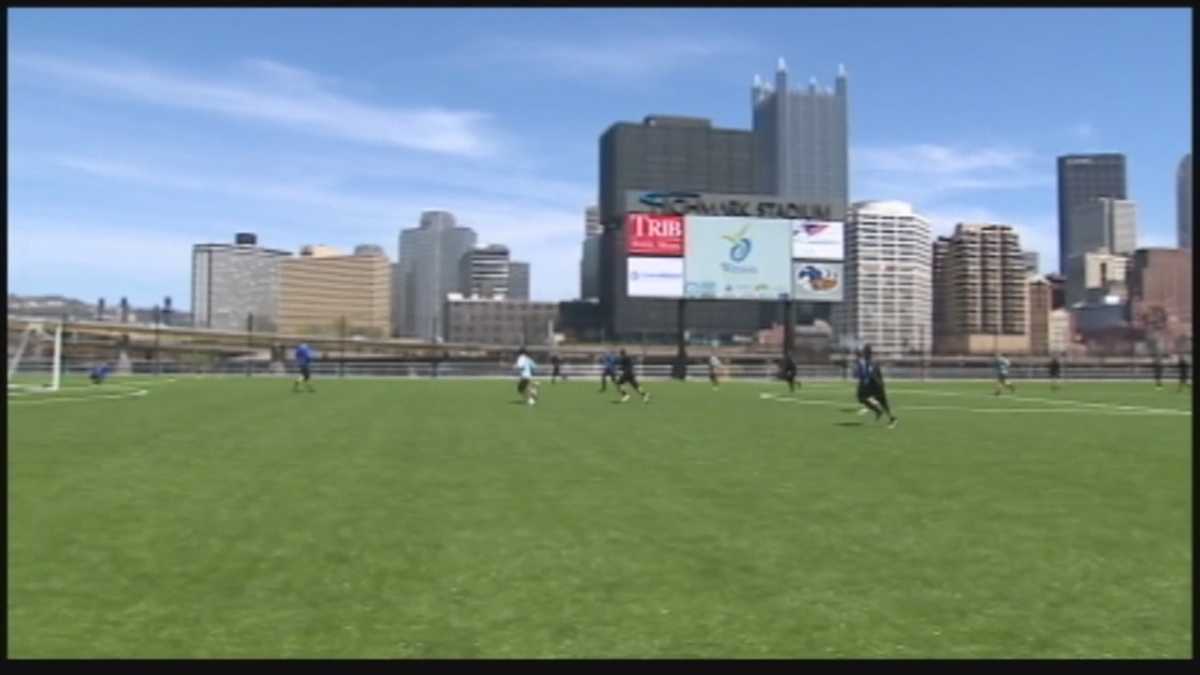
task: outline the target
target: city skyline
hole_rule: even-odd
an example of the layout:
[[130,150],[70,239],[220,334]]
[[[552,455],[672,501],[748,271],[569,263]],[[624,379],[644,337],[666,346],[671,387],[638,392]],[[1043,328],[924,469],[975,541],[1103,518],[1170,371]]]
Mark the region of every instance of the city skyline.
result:
[[[15,10],[9,12],[9,286],[12,293],[129,297],[132,304],[150,305],[167,295],[189,298],[191,245],[251,230],[268,247],[292,250],[316,240],[346,249],[363,242],[383,245],[391,260],[398,232],[416,225],[422,211],[444,208],[479,233],[480,243],[502,243],[533,266],[533,300],[560,300],[578,297],[582,209],[597,203],[597,138],[610,124],[656,114],[707,117],[719,128],[751,128],[745,95],[754,75],[784,57],[794,82],[803,87],[812,73],[825,88],[842,62],[850,80],[850,201],[902,199],[930,219],[935,234],[948,234],[958,222],[1000,222],[1017,226],[1023,248],[1040,252],[1042,273],[1058,269],[1055,158],[1069,153],[1116,152],[1127,156],[1129,197],[1138,204],[1139,246],[1174,246],[1176,237],[1176,168],[1191,145],[1190,10],[168,10]],[[689,24],[688,40],[663,44],[588,38],[614,27],[661,19]],[[814,44],[799,53],[788,36],[801,28]],[[935,49],[911,38],[928,30],[942,35]],[[1014,32],[1023,38],[1021,54],[1009,49]],[[1107,36],[1105,51],[1090,46],[1098,33]],[[919,90],[921,105],[899,106]],[[1120,81],[1122,96],[1112,97],[1111,81]],[[204,37],[200,42],[179,39],[184,32]],[[901,46],[909,59],[890,57]],[[1077,66],[1085,49],[1089,68]]]

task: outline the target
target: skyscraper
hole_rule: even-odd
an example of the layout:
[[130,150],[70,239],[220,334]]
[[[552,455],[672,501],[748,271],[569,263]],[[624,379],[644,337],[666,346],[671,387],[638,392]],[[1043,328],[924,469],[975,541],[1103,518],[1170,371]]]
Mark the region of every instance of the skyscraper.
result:
[[1096,198],[1077,205],[1070,214],[1072,226],[1069,253],[1067,261],[1069,268],[1071,258],[1082,254],[1102,252],[1125,255],[1132,254],[1136,247],[1136,206],[1133,201],[1108,198]]
[[[220,244],[198,244],[193,247],[191,302],[195,327],[229,330],[246,330],[248,315],[253,315],[255,330],[274,330],[278,306],[279,279],[278,264],[291,256],[290,252],[259,247],[253,237],[242,236],[240,240],[248,243]],[[127,303],[122,304],[122,317],[127,313]]]
[[599,208],[594,205],[585,209],[585,227],[580,268],[580,298],[587,299],[599,297],[600,258],[601,239],[603,232],[603,226],[600,219]]
[[1057,159],[1058,188],[1058,212],[1059,234],[1058,240],[1059,272],[1065,274],[1070,256],[1085,252],[1073,249],[1073,211],[1079,206],[1099,197],[1104,197],[1123,200],[1127,198],[1125,158],[1123,154],[1107,154],[1071,155],[1062,156]]
[[528,262],[510,261],[509,266],[509,285],[508,298],[514,300],[521,300],[528,301],[530,297],[530,266]]
[[[1019,237],[1012,226],[999,224],[963,224],[959,223],[951,237],[941,237],[935,247],[933,294],[938,320],[934,327],[938,352],[955,354],[1006,352],[1023,353],[1029,350],[1028,323],[1029,277],[1019,244]],[[1048,283],[1046,289],[1048,299],[1050,291]]]
[[1021,256],[1026,271],[1030,274],[1038,274],[1040,269],[1039,254],[1037,251],[1028,250],[1026,251],[1022,251]]
[[485,247],[473,249],[464,254],[460,262],[460,291],[465,297],[496,298],[510,297],[510,254],[508,248],[502,245],[490,245]]
[[475,247],[477,236],[471,228],[458,226],[453,215],[444,211],[427,211],[421,214],[419,227],[401,231],[399,238],[398,271],[399,277],[392,284],[402,290],[403,296],[399,303],[400,315],[394,318],[398,334],[431,340],[444,336],[443,312],[447,293],[459,291],[459,264],[463,254]]
[[895,201],[865,201],[854,203],[847,214],[845,230],[845,301],[834,311],[840,334],[853,338],[857,344],[870,344],[877,353],[896,355],[915,352],[928,353],[933,340],[931,271],[932,265],[931,227],[927,220],[913,211],[911,204]]
[[599,236],[603,231],[603,226],[600,219],[599,207],[595,206],[590,206],[585,209],[585,229],[584,233],[585,239],[594,236]]
[[1180,162],[1177,173],[1177,216],[1178,246],[1181,248],[1192,249],[1192,236],[1194,227],[1192,203],[1192,154],[1188,153]]
[[789,89],[786,65],[780,57],[773,87],[755,76],[752,93],[754,161],[756,168],[755,192],[793,197],[801,201],[833,205],[835,219],[840,219],[848,204],[848,109],[846,72],[840,65],[834,88],[819,87],[814,76],[805,91]]

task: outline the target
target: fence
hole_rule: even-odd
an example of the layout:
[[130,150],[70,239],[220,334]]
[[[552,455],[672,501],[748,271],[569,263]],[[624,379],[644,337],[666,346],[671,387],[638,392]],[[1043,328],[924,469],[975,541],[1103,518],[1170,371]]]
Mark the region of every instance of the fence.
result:
[[[435,378],[505,378],[515,376],[511,363],[468,361],[381,362],[329,361],[316,360],[312,366],[313,376],[325,378],[346,377]],[[164,361],[136,360],[130,362],[130,373],[136,375],[166,375],[283,376],[294,375],[297,371],[292,363],[226,360],[208,367]],[[964,362],[953,364],[885,364],[884,373],[888,380],[950,380],[991,379],[995,376],[989,362]],[[1123,360],[1079,363],[1063,362],[1063,379],[1086,380],[1147,380],[1153,377],[1152,362]],[[776,377],[777,367],[772,361],[728,364],[722,371],[724,378],[739,380],[768,380]],[[840,380],[850,378],[849,368],[839,363],[798,365],[799,380]],[[1045,363],[1012,364],[1009,377],[1014,380],[1048,378],[1048,372]],[[570,379],[599,379],[602,371],[599,364],[564,363],[561,371]],[[669,378],[672,370],[671,362],[641,364],[637,367],[639,377],[652,380]],[[95,365],[93,361],[73,361],[65,358],[62,368],[63,376],[84,376]],[[32,359],[22,362],[20,373],[50,373],[50,360]],[[687,379],[706,379],[709,371],[704,363],[688,363]],[[1163,379],[1175,379],[1177,374],[1176,362],[1163,362]],[[536,372],[539,378],[549,378],[552,372],[549,364],[541,364]]]

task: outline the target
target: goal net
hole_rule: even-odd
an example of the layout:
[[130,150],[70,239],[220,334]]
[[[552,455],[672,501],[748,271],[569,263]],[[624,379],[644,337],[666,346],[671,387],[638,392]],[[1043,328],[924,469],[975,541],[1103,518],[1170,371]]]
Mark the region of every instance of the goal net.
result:
[[60,386],[62,362],[62,324],[32,323],[19,332],[9,331],[8,344],[7,388],[9,392],[59,391]]

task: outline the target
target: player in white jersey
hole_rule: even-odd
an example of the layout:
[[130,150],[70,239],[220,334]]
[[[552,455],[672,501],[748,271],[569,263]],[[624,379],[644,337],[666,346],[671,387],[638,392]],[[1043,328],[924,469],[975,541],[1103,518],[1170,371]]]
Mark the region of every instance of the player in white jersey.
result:
[[533,372],[536,364],[528,355],[523,347],[519,352],[514,368],[518,371],[519,379],[517,390],[525,399],[528,405],[534,405],[538,397],[538,389],[537,385],[533,380]]
[[719,386],[718,376],[721,363],[715,353],[708,358],[708,372],[710,381],[714,390],[717,390]]
[[1008,381],[1010,364],[1009,360],[1002,354],[998,354],[994,360],[993,365],[997,382],[993,393],[998,397],[1005,388],[1011,393],[1015,393],[1015,386]]

